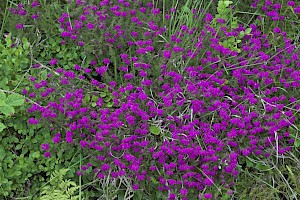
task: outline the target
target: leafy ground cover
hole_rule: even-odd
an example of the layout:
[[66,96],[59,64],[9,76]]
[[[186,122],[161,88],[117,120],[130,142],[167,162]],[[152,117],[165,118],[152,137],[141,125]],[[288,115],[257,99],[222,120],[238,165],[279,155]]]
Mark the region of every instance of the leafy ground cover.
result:
[[300,192],[299,155],[300,139],[298,135],[300,126],[299,119],[300,76],[299,45],[300,4],[296,1],[244,0],[207,0],[192,1],[140,0],[78,0],[74,1],[30,0],[6,0],[0,7],[1,25],[0,38],[0,199],[151,199],[298,199]]

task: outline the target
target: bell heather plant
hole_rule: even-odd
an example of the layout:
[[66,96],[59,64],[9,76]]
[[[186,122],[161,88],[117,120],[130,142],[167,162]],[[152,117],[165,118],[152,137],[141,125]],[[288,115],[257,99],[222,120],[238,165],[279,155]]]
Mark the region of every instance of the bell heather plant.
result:
[[[53,136],[51,144],[46,143],[41,146],[45,157],[49,157],[57,151],[56,147],[60,142],[79,147],[89,156],[89,161],[78,170],[77,175],[84,176],[93,172],[98,179],[103,180],[109,178],[113,180],[125,178],[130,180],[132,190],[148,190],[150,185],[156,185],[158,190],[165,195],[164,199],[195,199],[195,197],[211,199],[235,193],[235,183],[241,170],[239,162],[241,158],[257,157],[263,160],[275,156],[276,160],[291,150],[292,144],[289,128],[294,127],[296,116],[300,106],[296,99],[299,85],[299,47],[278,26],[265,35],[256,23],[240,24],[234,14],[234,1],[202,1],[192,9],[189,1],[184,6],[182,11],[177,13],[174,1],[171,9],[156,7],[152,1],[109,1],[103,0],[96,4],[88,1],[78,0],[67,4],[67,10],[58,19],[62,39],[67,43],[79,46],[86,55],[95,57],[86,68],[82,68],[81,63],[75,63],[74,70],[64,69],[58,58],[53,58],[46,64],[38,63],[50,72],[44,80],[38,81],[31,77],[31,89],[24,95],[36,102],[40,102],[40,106],[34,105],[27,110],[39,117],[28,119],[29,124],[41,124],[51,126]],[[296,7],[291,11],[296,15],[299,9],[290,1],[287,5],[275,4],[266,0],[261,9],[267,17],[275,21],[285,20],[284,14],[289,8]],[[11,9],[13,14],[23,16],[27,13],[23,5],[16,10]],[[232,9],[231,17],[221,18],[226,15],[219,9],[223,6],[227,10]],[[218,8],[216,13],[209,13],[210,6]],[[34,1],[32,9],[39,5],[38,1]],[[286,9],[284,13],[278,15],[279,9]],[[256,0],[251,6],[258,7]],[[17,29],[25,27],[18,24]],[[284,91],[283,95],[278,95],[280,91]]]

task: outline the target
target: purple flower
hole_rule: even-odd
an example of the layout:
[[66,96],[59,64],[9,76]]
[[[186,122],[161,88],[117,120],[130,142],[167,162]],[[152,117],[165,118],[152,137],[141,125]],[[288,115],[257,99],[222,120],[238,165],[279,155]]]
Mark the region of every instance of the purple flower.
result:
[[78,45],[82,47],[85,43],[82,41],[80,41],[79,40]]
[[87,74],[91,73],[92,70],[88,68],[85,68],[84,71],[84,73],[88,73]]
[[38,120],[32,117],[33,118],[31,118],[27,121],[31,124],[35,124],[33,125],[38,124]]
[[89,22],[90,23],[87,23],[86,27],[89,29],[94,29],[95,25],[94,24]]
[[49,152],[45,152],[44,155],[45,158],[49,158],[51,155],[51,153]]
[[18,23],[20,24],[16,24],[16,29],[23,29],[24,27],[22,23]]
[[210,199],[214,196],[210,193],[206,193],[205,195],[204,193],[204,198],[206,199]]
[[42,150],[47,151],[50,147],[51,146],[47,143],[41,145]]
[[81,70],[81,66],[80,66],[77,64],[74,65],[74,70],[78,71]]
[[128,74],[124,74],[124,78],[128,80],[132,79],[133,77],[133,75],[129,73]]
[[180,194],[183,196],[186,196],[188,192],[189,191],[185,188],[181,188],[180,190]]
[[139,188],[139,184],[135,184],[133,185],[132,186],[133,191],[134,190],[138,190]]
[[59,143],[61,141],[61,137],[59,133],[57,135],[56,133],[52,139],[53,143]]
[[107,65],[111,62],[110,61],[108,58],[104,58],[103,61],[104,64]]
[[300,13],[300,6],[298,6],[298,7],[294,9],[295,14],[296,13]]
[[295,2],[293,1],[289,1],[288,0],[287,5],[292,7],[295,6]]
[[101,170],[106,171],[110,169],[110,165],[108,164],[104,164],[101,168]]
[[58,62],[56,58],[52,58],[49,62],[50,65],[54,65],[58,63],[56,62]]
[[31,5],[32,7],[33,8],[39,6],[39,3],[35,0],[34,0]]

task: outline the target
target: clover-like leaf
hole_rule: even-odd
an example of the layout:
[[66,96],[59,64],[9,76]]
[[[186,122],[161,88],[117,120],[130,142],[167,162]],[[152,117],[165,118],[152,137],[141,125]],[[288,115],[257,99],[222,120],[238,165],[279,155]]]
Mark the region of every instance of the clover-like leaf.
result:
[[160,128],[159,128],[156,126],[151,126],[150,129],[149,129],[151,133],[155,135],[159,135],[160,133]]

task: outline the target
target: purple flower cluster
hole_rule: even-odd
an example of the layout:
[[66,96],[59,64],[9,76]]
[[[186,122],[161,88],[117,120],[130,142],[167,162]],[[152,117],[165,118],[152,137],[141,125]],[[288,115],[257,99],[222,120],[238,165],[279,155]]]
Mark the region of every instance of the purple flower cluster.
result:
[[[94,79],[86,83],[94,90],[89,90],[78,83],[85,75],[94,72],[102,77],[110,70],[109,65],[114,58],[106,54],[101,63],[92,60],[89,68],[83,68],[76,63],[73,70],[55,69],[61,75],[48,77],[53,81],[45,80],[37,82],[34,77],[30,77],[34,90],[39,91],[46,107],[33,106],[27,111],[41,113],[41,119],[29,118],[29,124],[50,123],[54,126],[53,147],[62,142],[76,145],[90,153],[93,162],[86,165],[76,173],[81,176],[85,174],[88,168],[92,168],[99,179],[109,176],[113,178],[125,176],[130,177],[135,181],[131,188],[138,190],[141,182],[149,184],[156,179],[159,191],[169,191],[169,199],[187,198],[191,191],[202,191],[206,188],[213,188],[214,184],[221,185],[228,189],[234,185],[230,182],[238,176],[238,158],[252,155],[268,157],[273,153],[283,154],[290,150],[291,139],[287,128],[296,120],[292,110],[285,105],[293,104],[295,109],[299,109],[300,105],[294,97],[278,96],[278,89],[283,88],[289,92],[300,87],[299,52],[296,47],[280,28],[275,28],[274,33],[284,41],[283,47],[268,51],[274,49],[267,35],[263,34],[255,24],[250,24],[251,34],[246,35],[240,43],[243,54],[222,46],[219,42],[221,37],[236,36],[246,28],[240,26],[232,30],[221,27],[222,31],[213,29],[210,23],[214,17],[207,12],[202,20],[204,30],[199,30],[182,25],[180,30],[166,38],[165,44],[161,45],[161,35],[167,36],[165,28],[151,19],[162,12],[151,3],[143,6],[136,2],[119,1],[116,5],[105,0],[96,5],[90,5],[82,1],[77,1],[77,6],[82,13],[78,14],[77,18],[64,13],[58,20],[63,31],[61,35],[66,41],[82,39],[81,44],[89,44],[88,37],[82,38],[81,34],[86,31],[94,33],[100,31],[106,45],[96,47],[106,51],[108,46],[114,45],[118,56],[123,83],[112,82],[103,84]],[[281,5],[267,0],[262,8],[268,17],[276,21],[284,19],[279,13]],[[107,106],[107,100],[98,94],[105,89],[113,95],[113,107]],[[83,100],[90,92],[98,97],[95,107]],[[41,148],[45,151],[45,157],[51,156],[49,144],[43,144]],[[135,26],[134,30],[129,30],[120,21],[129,21]],[[209,192],[195,196],[207,199],[213,198],[213,194]],[[185,37],[191,37],[192,45],[185,45]],[[130,56],[118,46],[132,49]],[[50,87],[55,80],[61,84],[60,88]],[[150,131],[153,126],[159,129],[158,136]],[[117,18],[119,24],[110,24],[112,18]],[[52,59],[48,64],[57,65],[57,59]],[[157,52],[151,62],[147,56]],[[294,7],[296,3],[289,1],[288,6]],[[297,13],[299,9],[295,7],[294,12]],[[167,15],[172,15],[173,9]],[[48,96],[53,97],[50,102]],[[219,23],[225,22],[220,19]],[[61,126],[66,130],[62,131]]]

